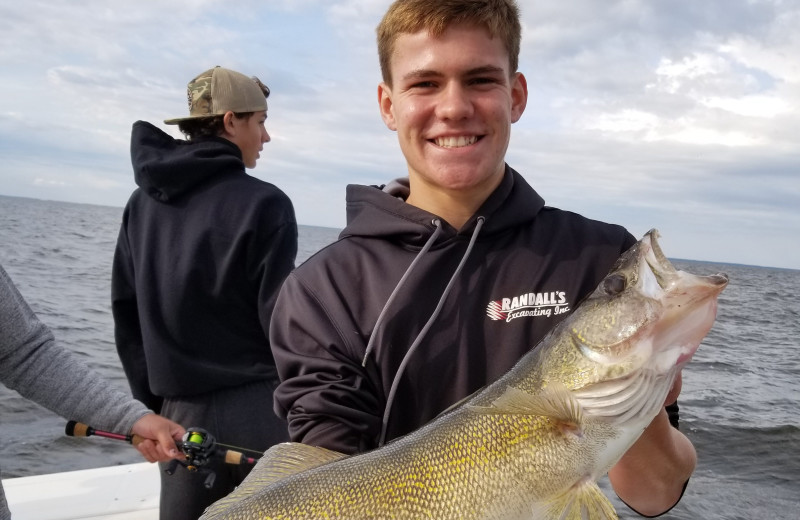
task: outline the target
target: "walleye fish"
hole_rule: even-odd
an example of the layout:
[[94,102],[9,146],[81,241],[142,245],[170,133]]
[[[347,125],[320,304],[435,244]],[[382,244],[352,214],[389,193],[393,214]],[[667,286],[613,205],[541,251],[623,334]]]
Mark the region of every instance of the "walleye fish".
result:
[[376,450],[351,456],[293,442],[272,446],[237,490],[209,507],[200,520],[313,519],[556,519],[617,519],[613,506],[595,483],[622,457],[660,410],[681,368],[689,361],[715,320],[718,295],[728,283],[727,275],[698,276],[674,269],[657,244],[657,231],[652,230],[623,255],[593,293],[503,377],[423,427]]

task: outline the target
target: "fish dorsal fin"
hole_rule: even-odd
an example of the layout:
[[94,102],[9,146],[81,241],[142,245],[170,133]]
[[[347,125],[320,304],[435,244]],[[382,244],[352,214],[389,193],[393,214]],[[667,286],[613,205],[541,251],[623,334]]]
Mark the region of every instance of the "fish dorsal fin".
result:
[[544,416],[552,418],[562,422],[580,425],[583,419],[582,408],[572,394],[562,383],[548,385],[537,394],[532,394],[514,387],[508,387],[489,407],[469,406],[472,410],[481,413],[514,414]]
[[287,442],[274,445],[268,449],[258,461],[251,472],[233,492],[213,504],[206,509],[203,518],[208,519],[220,518],[223,513],[228,509],[239,502],[255,494],[260,490],[288,477],[348,457],[344,454],[323,448],[292,442]]
[[619,520],[613,505],[594,481],[588,480],[576,485],[563,494],[548,501],[535,505],[531,517],[540,520],[561,520],[565,519],[596,520]]
[[287,442],[274,445],[265,452],[263,457],[259,460],[251,474],[256,471],[259,467],[263,468],[259,479],[262,486],[271,484],[292,475],[345,458],[347,455],[324,448],[293,442]]

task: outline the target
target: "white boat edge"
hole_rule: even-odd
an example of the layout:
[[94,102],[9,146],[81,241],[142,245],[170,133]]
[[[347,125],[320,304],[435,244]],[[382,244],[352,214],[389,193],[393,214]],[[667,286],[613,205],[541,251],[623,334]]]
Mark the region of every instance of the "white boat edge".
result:
[[13,520],[158,520],[158,505],[160,489],[159,465],[143,462],[131,464],[33,476],[3,479],[2,482]]

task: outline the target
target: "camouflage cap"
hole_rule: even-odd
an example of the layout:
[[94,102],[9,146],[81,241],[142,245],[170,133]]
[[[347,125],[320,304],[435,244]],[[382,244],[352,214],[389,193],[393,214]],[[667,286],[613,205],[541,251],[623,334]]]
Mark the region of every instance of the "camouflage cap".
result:
[[217,66],[204,72],[189,82],[187,88],[189,111],[189,116],[164,120],[164,124],[177,124],[184,121],[221,115],[229,111],[240,113],[267,110],[267,99],[270,90],[257,78],[251,78],[235,71]]

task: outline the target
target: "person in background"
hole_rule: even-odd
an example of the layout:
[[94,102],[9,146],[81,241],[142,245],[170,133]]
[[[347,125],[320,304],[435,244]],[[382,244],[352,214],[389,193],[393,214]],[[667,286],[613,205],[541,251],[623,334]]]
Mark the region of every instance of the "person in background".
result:
[[[424,425],[442,411],[503,375],[596,287],[620,255],[636,242],[624,228],[544,205],[544,199],[505,161],[512,125],[524,114],[528,96],[525,76],[517,71],[521,28],[517,5],[511,0],[398,0],[391,5],[378,27],[378,50],[383,79],[377,90],[380,113],[387,127],[396,132],[409,175],[381,186],[347,186],[347,224],[338,241],[308,260],[290,275],[280,293],[271,325],[271,343],[282,382],[275,393],[276,412],[287,418],[292,440],[351,454],[369,450]],[[610,472],[611,484],[622,499],[641,514],[658,514],[672,507],[679,499],[697,461],[692,443],[672,425],[665,408]],[[676,401],[679,383],[667,400]]]
[[[179,424],[155,414],[144,405],[117,389],[77,359],[70,351],[56,343],[51,330],[39,320],[4,269],[0,264],[0,383],[63,417],[87,423],[99,429],[121,433],[131,432],[145,439],[135,446],[149,462],[164,462],[181,456],[175,443],[186,432]],[[11,518],[3,490],[0,484],[0,520],[7,520]]]
[[[165,416],[189,427],[206,428],[218,442],[261,453],[273,444],[287,439],[287,424],[272,412],[273,390],[279,381],[268,341],[269,322],[280,285],[293,268],[297,251],[297,228],[292,202],[278,187],[246,174],[245,168],[255,168],[264,144],[271,140],[266,128],[268,88],[258,80],[219,66],[198,75],[188,83],[189,116],[166,120],[165,124],[177,124],[188,140],[175,139],[148,122],[134,122],[131,141],[131,157],[137,186],[125,207],[113,262],[111,292],[117,350],[134,396]],[[231,492],[245,477],[250,468],[213,461],[208,466],[217,474],[212,489],[204,488],[205,474],[177,469],[173,475],[162,475],[160,517],[169,520],[196,519],[209,504]]]

